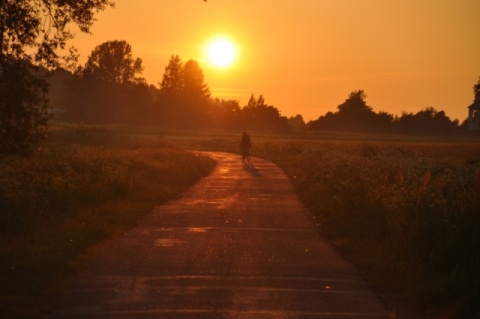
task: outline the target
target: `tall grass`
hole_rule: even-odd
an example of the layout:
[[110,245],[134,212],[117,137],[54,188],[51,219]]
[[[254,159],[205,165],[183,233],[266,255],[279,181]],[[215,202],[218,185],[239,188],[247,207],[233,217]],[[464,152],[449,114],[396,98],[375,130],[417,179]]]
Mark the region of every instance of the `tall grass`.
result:
[[[301,199],[315,216],[323,234],[366,274],[370,282],[378,291],[398,293],[417,304],[425,316],[445,312],[457,318],[480,318],[480,144],[471,142],[416,141],[412,142],[294,139],[278,137],[274,138],[252,134],[253,148],[252,155],[274,160],[288,175]],[[190,146],[195,145],[200,148],[236,151],[237,140],[232,135],[223,139],[219,138],[212,146],[212,140],[189,141]]]
[[455,309],[458,317],[470,318],[480,315],[480,145],[474,144],[347,142],[290,142],[264,142],[257,146],[257,154],[274,159],[289,175],[299,195],[315,215],[329,239],[367,273],[373,283],[382,289],[394,289],[415,300],[425,309],[441,308],[446,305]]
[[68,131],[56,134],[47,143],[26,158],[4,158],[0,159],[0,260],[0,318],[35,317],[41,313],[39,296],[45,295],[45,290],[52,289],[52,283],[71,271],[71,262],[87,248],[98,241],[123,231],[131,226],[153,207],[175,196],[211,171],[215,165],[213,160],[180,150],[161,140],[119,138],[105,132]]

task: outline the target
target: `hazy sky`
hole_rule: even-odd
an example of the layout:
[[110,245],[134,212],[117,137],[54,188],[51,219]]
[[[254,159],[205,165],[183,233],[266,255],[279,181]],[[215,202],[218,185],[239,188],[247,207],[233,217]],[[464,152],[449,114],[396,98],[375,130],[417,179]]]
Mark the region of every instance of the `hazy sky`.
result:
[[[267,103],[275,106],[286,116],[301,114],[306,121],[315,119],[329,111],[335,111],[353,90],[365,90],[367,103],[377,112],[384,111],[397,115],[403,111],[416,112],[426,107],[444,110],[449,117],[463,121],[467,116],[467,106],[473,102],[473,86],[480,76],[480,0],[277,0],[273,1],[233,0],[115,0],[116,6],[99,14],[90,36],[78,33],[73,43],[80,51],[82,65],[96,45],[111,40],[125,40],[132,45],[134,56],[142,58],[145,69],[143,75],[150,84],[158,85],[171,55],[178,54],[184,62],[193,59],[199,62],[205,75],[205,81],[215,97],[239,100],[242,107],[251,95],[263,94]],[[238,49],[238,56],[233,68],[222,70],[213,68],[205,59],[204,46],[212,37],[219,34],[231,37]]]

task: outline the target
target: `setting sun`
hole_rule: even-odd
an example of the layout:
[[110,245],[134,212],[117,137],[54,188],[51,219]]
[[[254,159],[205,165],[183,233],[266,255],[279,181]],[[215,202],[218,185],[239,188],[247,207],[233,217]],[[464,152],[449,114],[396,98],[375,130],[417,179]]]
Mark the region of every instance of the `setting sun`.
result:
[[236,55],[236,50],[235,46],[232,41],[226,38],[216,38],[207,44],[206,51],[207,56],[210,63],[214,66],[220,68],[226,68],[232,65],[235,59]]

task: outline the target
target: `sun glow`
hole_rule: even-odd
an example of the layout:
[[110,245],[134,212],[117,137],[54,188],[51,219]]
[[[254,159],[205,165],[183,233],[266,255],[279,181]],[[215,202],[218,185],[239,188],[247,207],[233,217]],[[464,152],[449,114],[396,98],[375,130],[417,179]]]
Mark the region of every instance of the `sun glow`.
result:
[[206,47],[206,54],[209,61],[214,67],[221,68],[227,68],[231,66],[234,62],[236,57],[236,49],[234,43],[230,39],[223,37],[218,37],[220,38],[215,38],[208,43]]

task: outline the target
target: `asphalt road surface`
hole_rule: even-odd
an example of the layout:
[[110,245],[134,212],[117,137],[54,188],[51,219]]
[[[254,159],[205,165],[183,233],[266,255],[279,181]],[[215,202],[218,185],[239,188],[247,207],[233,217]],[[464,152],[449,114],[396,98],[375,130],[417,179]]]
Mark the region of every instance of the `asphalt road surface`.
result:
[[51,314],[50,318],[173,318],[239,318],[243,319],[298,318],[390,318],[388,312],[367,285],[359,272],[339,255],[321,236],[312,216],[299,201],[286,175],[272,162],[252,157],[250,165],[243,164],[238,155],[213,152],[207,154],[219,162],[214,172],[176,199],[157,207],[126,234],[105,244],[91,261],[73,281],[70,288],[57,302],[57,309]]

